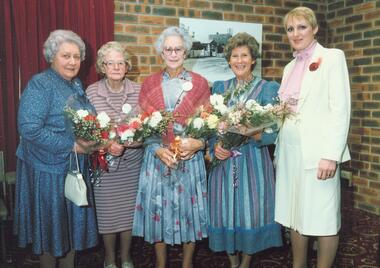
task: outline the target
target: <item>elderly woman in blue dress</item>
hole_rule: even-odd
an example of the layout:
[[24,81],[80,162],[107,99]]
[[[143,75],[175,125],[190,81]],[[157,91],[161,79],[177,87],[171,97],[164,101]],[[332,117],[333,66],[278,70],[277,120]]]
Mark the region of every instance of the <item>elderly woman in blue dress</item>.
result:
[[204,141],[190,138],[182,138],[179,148],[181,152],[181,163],[178,163],[174,153],[166,146],[174,141],[174,135],[180,135],[188,119],[196,110],[199,106],[207,102],[210,94],[207,81],[198,74],[185,70],[183,66],[184,60],[192,45],[191,37],[181,29],[177,27],[168,27],[160,36],[156,44],[156,50],[162,57],[166,65],[165,69],[148,77],[144,82],[141,89],[139,100],[140,107],[146,112],[165,110],[173,113],[175,117],[175,124],[169,126],[163,138],[159,137],[147,141],[144,153],[137,196],[133,227],[133,235],[144,237],[145,241],[155,244],[156,258],[156,267],[162,268],[166,266],[166,245],[183,244],[183,267],[192,267],[192,258],[196,241],[206,237],[207,231],[206,172],[203,155]]
[[[209,193],[209,218],[210,222],[209,235],[209,245],[212,251],[226,251],[229,257],[231,267],[249,267],[252,254],[274,246],[282,246],[280,226],[274,222],[274,174],[272,162],[268,150],[267,145],[274,143],[277,133],[268,133],[260,131],[252,135],[249,141],[234,149],[235,153],[222,147],[219,143],[210,142],[212,156],[220,160],[220,164],[213,168],[209,175],[208,189]],[[228,96],[227,105],[231,106],[237,102],[245,102],[250,99],[254,99],[261,105],[272,103],[276,100],[279,85],[275,82],[267,82],[259,77],[255,77],[252,72],[259,54],[259,45],[255,38],[246,33],[238,33],[227,41],[224,51],[225,56],[236,78],[225,81],[216,81],[211,92]]]
[[27,85],[21,97],[18,115],[18,130],[21,137],[17,152],[17,173],[14,230],[18,236],[18,246],[25,247],[31,242],[33,253],[40,255],[40,267],[48,268],[55,267],[57,260],[60,268],[67,268],[74,267],[75,250],[82,250],[97,245],[97,235],[95,215],[91,194],[88,195],[90,205],[85,207],[79,207],[65,198],[64,193],[65,178],[69,167],[69,159],[75,148],[80,158],[80,166],[87,181],[86,155],[81,153],[88,152],[92,143],[76,140],[65,125],[64,109],[69,100],[74,108],[93,109],[85,95],[80,80],[76,78],[82,61],[85,57],[85,45],[81,38],[72,31],[64,30],[56,30],[51,33],[45,42],[43,51],[46,61],[50,63],[50,68],[34,76]]

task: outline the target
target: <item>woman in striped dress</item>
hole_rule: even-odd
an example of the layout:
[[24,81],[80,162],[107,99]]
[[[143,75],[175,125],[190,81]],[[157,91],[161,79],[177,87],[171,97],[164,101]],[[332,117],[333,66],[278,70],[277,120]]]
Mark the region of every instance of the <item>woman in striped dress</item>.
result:
[[[135,201],[143,152],[142,148],[131,144],[125,149],[123,145],[118,144],[115,142],[110,145],[108,152],[113,155],[119,155],[119,157],[114,157],[109,163],[109,171],[102,174],[100,178],[100,182],[98,186],[94,186],[94,190],[98,224],[99,231],[103,236],[105,248],[105,260],[104,267],[111,268],[116,267],[115,254],[115,246],[116,234],[120,232],[121,248],[120,252],[122,268],[133,267],[129,252],[131,241],[131,233]],[[122,110],[123,105],[127,103],[134,107],[137,105],[140,89],[140,85],[129,80],[125,76],[132,66],[128,54],[122,46],[117,42],[108,42],[99,49],[96,65],[98,73],[104,75],[103,79],[89,86],[86,91],[88,97],[98,113],[103,111],[107,113],[115,123],[126,116]]]
[[[209,237],[209,245],[212,251],[227,251],[232,267],[249,267],[252,254],[273,246],[281,246],[281,239],[280,226],[274,222],[274,174],[272,162],[266,145],[272,144],[276,137],[277,133],[260,133],[255,134],[249,142],[231,150],[227,150],[211,141],[209,146],[213,149],[210,154],[222,162],[212,169],[209,176],[209,216],[210,220]],[[252,71],[259,56],[259,45],[255,38],[246,33],[238,33],[229,40],[225,48],[225,56],[236,77],[227,81],[216,81],[213,86],[213,93],[230,95],[227,105],[232,105],[238,101],[256,100],[259,104],[264,105],[275,102],[279,85],[274,82],[268,82],[258,77],[253,76]],[[240,85],[245,85],[243,90],[238,90]],[[238,258],[241,251],[243,259]]]
[[160,36],[156,44],[156,50],[162,57],[166,65],[165,70],[149,76],[143,83],[139,99],[140,106],[146,112],[165,110],[173,113],[175,117],[175,123],[169,126],[165,136],[145,141],[146,145],[140,177],[133,227],[133,235],[144,237],[145,241],[155,244],[156,260],[156,268],[166,268],[166,244],[183,244],[183,268],[192,267],[192,258],[196,241],[206,237],[207,231],[206,173],[203,155],[204,142],[198,139],[186,138],[181,139],[181,163],[177,162],[173,152],[166,146],[174,140],[174,135],[180,135],[188,118],[196,111],[197,107],[207,102],[210,94],[207,82],[201,75],[183,69],[183,62],[191,47],[192,43],[191,37],[181,29],[177,27],[168,27]]

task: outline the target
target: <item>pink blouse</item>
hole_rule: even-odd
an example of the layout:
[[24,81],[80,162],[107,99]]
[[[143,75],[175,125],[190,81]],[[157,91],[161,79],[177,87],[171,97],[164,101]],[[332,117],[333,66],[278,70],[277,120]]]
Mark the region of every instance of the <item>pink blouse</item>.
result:
[[280,87],[279,92],[279,97],[281,101],[287,102],[292,110],[296,112],[301,88],[301,84],[305,73],[308,69],[309,64],[315,48],[318,41],[314,40],[308,47],[303,50],[294,52],[293,55],[296,59],[295,65],[288,75],[283,80]]

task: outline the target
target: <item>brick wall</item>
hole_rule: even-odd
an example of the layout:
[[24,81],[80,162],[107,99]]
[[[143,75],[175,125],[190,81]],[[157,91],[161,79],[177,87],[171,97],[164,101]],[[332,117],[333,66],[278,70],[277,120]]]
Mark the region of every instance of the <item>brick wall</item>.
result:
[[351,128],[349,138],[352,160],[347,167],[353,171],[353,184],[355,188],[354,200],[355,206],[380,215],[380,1],[350,1],[329,1],[326,18],[328,27],[328,41],[331,46],[344,50],[347,58],[351,81],[352,103],[352,111]]
[[295,1],[287,0],[115,0],[115,40],[125,42],[129,51],[133,57],[134,68],[128,76],[132,79],[140,82],[148,75],[163,68],[161,59],[155,52],[153,44],[160,32],[166,27],[179,24],[179,17],[199,18],[217,20],[226,20],[257,23],[263,24],[263,49],[262,74],[264,78],[280,81],[283,68],[292,56],[282,25],[282,19],[286,12],[297,6],[304,5],[313,9],[317,14],[320,30],[317,37],[320,43],[327,46],[340,48],[345,51],[347,58],[351,76],[353,106],[352,111],[352,123],[349,140],[353,161],[344,168],[353,170],[353,182],[355,189],[355,206],[374,213],[380,214],[380,70],[380,1],[349,0]]

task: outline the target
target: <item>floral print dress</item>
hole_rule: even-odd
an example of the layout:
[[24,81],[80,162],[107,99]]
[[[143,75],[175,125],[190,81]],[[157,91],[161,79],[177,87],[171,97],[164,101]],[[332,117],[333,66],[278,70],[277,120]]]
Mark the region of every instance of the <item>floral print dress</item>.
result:
[[[155,152],[160,146],[161,139],[157,138],[147,140],[140,176],[139,187],[137,195],[132,235],[144,237],[144,240],[151,243],[160,242],[173,245],[189,242],[194,242],[207,236],[207,228],[208,224],[207,211],[207,184],[204,160],[202,150],[196,153],[193,158],[180,163],[177,169],[169,169],[160,159],[155,156]],[[184,71],[180,78],[170,79],[167,73],[163,74],[162,86],[164,97],[166,111],[173,111],[186,93],[182,88],[181,84],[187,81],[191,81],[191,77],[188,72]],[[181,124],[174,127],[175,134],[180,135],[183,130]]]

